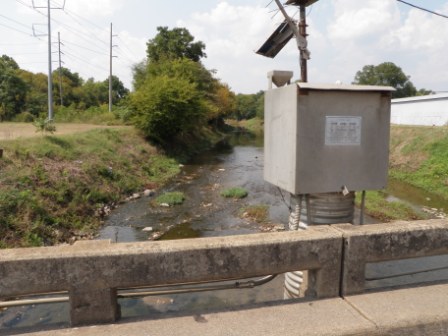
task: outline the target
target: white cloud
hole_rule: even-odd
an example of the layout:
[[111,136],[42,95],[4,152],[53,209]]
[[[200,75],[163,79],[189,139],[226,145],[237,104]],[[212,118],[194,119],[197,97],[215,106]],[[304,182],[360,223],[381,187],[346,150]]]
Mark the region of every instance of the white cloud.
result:
[[232,86],[235,91],[251,93],[266,86],[260,84],[266,81],[266,74],[272,67],[271,60],[255,54],[255,52],[272,32],[275,28],[275,21],[270,20],[269,10],[263,7],[245,6],[233,6],[224,1],[219,3],[216,7],[208,12],[194,13],[188,21],[178,21],[177,25],[187,28],[197,40],[203,41],[206,45],[207,58],[203,61],[207,67],[219,70],[217,76]]
[[397,7],[395,1],[385,0],[369,0],[365,1],[353,0],[333,0],[334,14],[334,22],[328,26],[328,33],[331,39],[335,39],[357,41],[374,36],[381,36],[398,24],[400,15]]
[[100,16],[105,17],[110,16],[117,12],[126,4],[126,0],[78,0],[74,1],[67,1],[65,7],[66,9],[76,13],[82,13],[82,16],[92,18]]

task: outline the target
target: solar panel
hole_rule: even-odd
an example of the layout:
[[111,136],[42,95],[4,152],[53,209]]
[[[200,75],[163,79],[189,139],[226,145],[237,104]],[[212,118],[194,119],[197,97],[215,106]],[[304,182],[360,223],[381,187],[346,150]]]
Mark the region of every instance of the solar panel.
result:
[[309,6],[318,1],[319,0],[289,0],[284,4],[286,5],[303,6]]
[[270,37],[266,41],[260,48],[256,53],[267,57],[274,58],[278,54],[294,35],[293,31],[285,20],[281,23]]

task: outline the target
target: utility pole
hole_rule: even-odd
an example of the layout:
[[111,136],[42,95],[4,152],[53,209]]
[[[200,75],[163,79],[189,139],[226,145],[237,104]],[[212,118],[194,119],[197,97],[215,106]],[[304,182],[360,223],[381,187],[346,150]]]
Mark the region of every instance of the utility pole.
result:
[[52,81],[52,64],[51,33],[51,13],[50,0],[48,0],[47,4],[48,16],[48,71],[48,121],[52,121],[54,117],[53,106],[53,102]]
[[60,105],[63,106],[63,100],[62,81],[62,69],[61,62],[62,64],[61,57],[61,45],[60,36],[60,32],[58,32],[58,45],[59,63],[59,72],[58,70],[59,76],[59,87],[60,101]]
[[64,1],[62,7],[51,7],[50,0],[47,0],[47,6],[43,7],[35,6],[34,0],[32,0],[33,7],[34,9],[43,8],[47,9],[47,15],[48,23],[47,21],[48,31],[48,87],[48,121],[52,121],[54,117],[53,108],[52,75],[52,52],[51,31],[51,9],[64,9],[65,5],[65,0]]
[[110,65],[109,84],[109,112],[112,112],[112,106],[113,102],[112,95],[112,76],[113,72],[112,71],[113,57],[117,57],[118,56],[113,56],[113,47],[116,47],[116,45],[113,45],[113,37],[118,35],[113,35],[113,27],[111,22],[110,27]]

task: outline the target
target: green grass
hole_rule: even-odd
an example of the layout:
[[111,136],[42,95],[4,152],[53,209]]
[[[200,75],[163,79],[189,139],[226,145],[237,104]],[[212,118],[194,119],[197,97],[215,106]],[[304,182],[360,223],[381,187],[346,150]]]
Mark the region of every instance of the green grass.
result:
[[248,193],[244,188],[238,187],[233,187],[224,190],[219,194],[223,197],[228,198],[241,199],[247,197]]
[[0,141],[0,146],[5,150],[0,162],[0,247],[10,247],[51,245],[68,241],[73,235],[94,233],[101,224],[101,219],[97,214],[97,210],[107,204],[116,203],[133,192],[140,191],[149,186],[156,188],[164,184],[180,171],[178,162],[163,155],[150,145],[132,128],[125,129],[99,129],[77,134],[61,136],[43,136],[27,139]]
[[[427,219],[428,215],[416,211],[406,204],[396,201],[388,201],[384,192],[380,191],[366,191],[365,213],[383,222],[388,222],[396,220],[414,220]],[[360,207],[361,201],[361,193],[356,193],[356,205]]]
[[180,192],[168,192],[158,196],[155,200],[156,204],[167,204],[170,206],[179,205],[183,203],[185,199],[185,197],[184,193]]
[[393,127],[391,137],[391,168],[389,173],[392,178],[405,182],[417,187],[434,193],[448,200],[448,127],[442,127],[434,128],[426,127]]

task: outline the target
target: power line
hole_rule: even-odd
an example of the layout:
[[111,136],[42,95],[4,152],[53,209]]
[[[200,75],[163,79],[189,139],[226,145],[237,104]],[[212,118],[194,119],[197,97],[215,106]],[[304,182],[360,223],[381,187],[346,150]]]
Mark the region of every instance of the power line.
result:
[[0,23],[0,25],[15,31],[32,37],[33,35],[31,34],[18,29],[2,23]]
[[85,47],[81,45],[77,44],[73,42],[69,42],[65,41],[66,44],[70,44],[75,46],[92,52],[98,54],[107,56],[109,55],[105,52],[102,52]]
[[441,14],[425,8],[421,7],[418,6],[407,2],[402,0],[397,0],[397,1],[412,7],[429,13],[442,17],[448,19],[448,16]]
[[8,56],[15,56],[30,55],[34,55],[45,54],[48,52],[27,52],[23,53],[11,53],[13,54],[8,53]]
[[65,50],[65,54],[70,57],[73,58],[74,58],[87,64],[93,68],[98,69],[98,68],[103,70],[107,72],[110,70],[105,68],[104,67],[95,65],[95,66],[91,64],[91,61],[87,60],[84,59],[78,56],[73,54],[66,51]]
[[89,20],[74,12],[70,11],[66,9],[64,12],[65,14],[72,17],[73,19],[73,16],[76,16],[85,21],[91,25],[99,29],[104,29],[104,27],[101,27],[93,22]]
[[10,18],[4,15],[0,14],[0,17],[2,17],[6,19],[19,25],[28,29],[29,27],[29,25],[26,25],[20,22]]
[[[100,39],[94,34],[89,34],[79,31],[78,29],[71,26],[67,24],[53,18],[50,20],[64,27],[69,31],[74,34],[80,37],[86,42],[91,44],[97,46],[97,42],[93,41],[95,40],[100,42],[108,46],[108,44],[104,41]],[[21,0],[16,0],[18,3],[35,11],[41,15],[47,18],[46,14],[31,6],[25,3]],[[87,40],[91,40],[91,42],[89,41]]]
[[[119,34],[118,36],[118,39],[123,43],[121,44],[125,47],[126,51],[126,53],[129,57],[130,55],[129,59],[132,59],[134,53],[127,45],[124,39],[121,38]],[[123,48],[118,48],[121,49]],[[124,49],[123,52],[125,51]]]
[[39,45],[42,43],[0,43],[1,46],[28,46],[35,45]]

